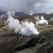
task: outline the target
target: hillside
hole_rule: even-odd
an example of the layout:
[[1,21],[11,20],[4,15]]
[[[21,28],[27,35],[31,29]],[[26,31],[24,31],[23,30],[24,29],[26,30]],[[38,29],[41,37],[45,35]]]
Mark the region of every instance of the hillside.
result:
[[[33,53],[43,53],[43,51],[46,53],[46,52],[50,51],[48,52],[52,53],[53,52],[52,50],[53,48],[53,25],[51,24],[50,23],[47,27],[43,26],[36,26],[36,27],[40,33],[38,36],[33,36],[35,35],[29,36],[25,36],[18,33],[17,34],[11,31],[9,31],[7,27],[2,23],[0,23],[0,53],[30,53],[28,52]],[[31,21],[35,23],[35,21],[33,17],[34,16],[25,16],[27,17],[23,16],[25,17],[21,17],[17,18],[19,17],[15,17],[21,21],[25,19],[29,19],[27,20]],[[49,51],[47,51],[47,50],[48,50]],[[52,51],[52,52],[51,52],[51,51]]]
[[49,14],[43,13],[37,13],[39,14],[34,14],[33,16],[37,16],[38,15],[39,17],[44,16],[46,20],[47,19],[48,20],[53,17],[53,13]]
[[[44,31],[39,31],[43,33],[40,34],[40,38],[39,38],[37,43],[33,43],[36,44],[32,47],[20,50],[21,51],[17,51],[18,49],[13,53],[53,53],[53,26],[52,28],[48,28],[48,31],[46,28],[45,30],[41,29]],[[36,39],[35,41],[37,41]]]

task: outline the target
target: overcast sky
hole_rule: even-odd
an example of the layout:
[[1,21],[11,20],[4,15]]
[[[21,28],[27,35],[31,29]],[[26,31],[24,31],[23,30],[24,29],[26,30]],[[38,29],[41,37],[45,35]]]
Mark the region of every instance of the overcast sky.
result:
[[39,13],[52,13],[53,11],[53,0],[0,0],[0,9],[7,11],[14,11],[23,12],[28,14]]

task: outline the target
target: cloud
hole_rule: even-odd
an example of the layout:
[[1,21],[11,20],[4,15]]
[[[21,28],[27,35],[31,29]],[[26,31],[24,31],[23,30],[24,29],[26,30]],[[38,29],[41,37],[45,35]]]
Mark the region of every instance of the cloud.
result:
[[53,12],[53,0],[0,0],[0,8],[6,11],[14,11],[23,12],[29,14],[33,12],[34,13],[39,13],[40,11],[40,13],[44,12],[45,13],[49,13]]
[[44,2],[37,2],[35,3],[33,8],[34,12],[39,13],[52,13],[53,11],[53,0],[48,0]]
[[26,0],[0,0],[0,7],[4,9],[3,10],[9,11],[13,11],[13,10],[17,11],[21,12],[19,11],[23,12],[28,13],[28,12],[32,7],[35,0],[28,0],[30,1]]

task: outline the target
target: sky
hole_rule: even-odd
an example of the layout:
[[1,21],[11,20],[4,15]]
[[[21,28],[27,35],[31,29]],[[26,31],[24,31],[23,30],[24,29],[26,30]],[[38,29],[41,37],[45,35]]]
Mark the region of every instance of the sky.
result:
[[31,15],[31,14],[40,13],[53,13],[53,0],[0,0],[0,10],[7,11],[14,11],[21,12]]

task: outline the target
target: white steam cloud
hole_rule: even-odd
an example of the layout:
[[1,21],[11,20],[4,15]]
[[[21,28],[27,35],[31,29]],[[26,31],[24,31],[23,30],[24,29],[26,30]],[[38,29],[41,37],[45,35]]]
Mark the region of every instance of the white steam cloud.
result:
[[30,23],[27,21],[23,22],[22,22],[21,26],[22,24],[21,32],[23,35],[27,35],[25,34],[29,35],[34,34],[34,35],[38,35],[39,33],[37,29],[35,27],[34,23],[30,22]]
[[48,25],[48,20],[45,20],[43,16],[41,16],[41,20],[40,21],[38,16],[37,18],[36,25],[40,25],[38,24],[42,25],[40,24],[45,25],[43,24],[47,25]]
[[21,24],[18,19],[15,19],[12,17],[10,12],[8,12],[8,16],[7,23],[10,30],[14,30],[15,33],[20,33],[20,34],[29,36],[33,34],[35,35],[39,35],[39,33],[37,29],[35,27],[34,23],[26,21],[22,21]]

